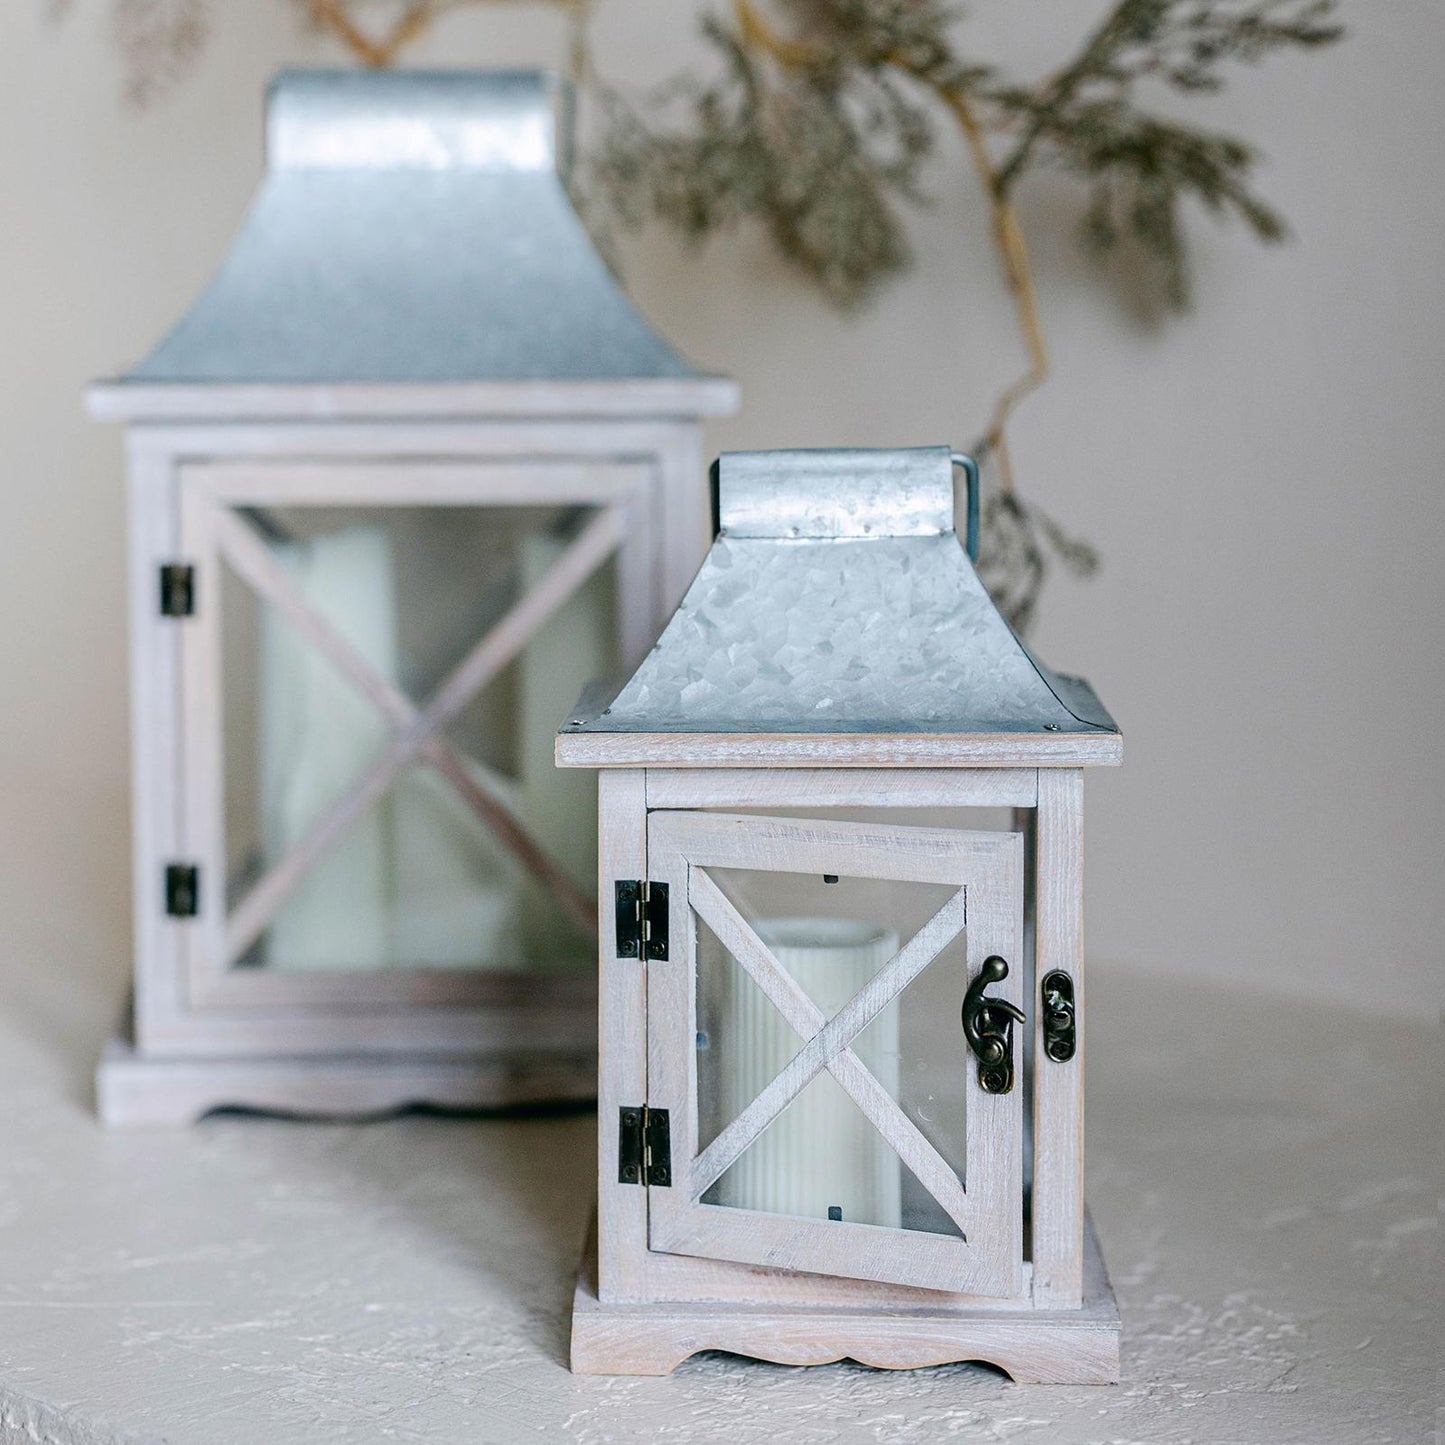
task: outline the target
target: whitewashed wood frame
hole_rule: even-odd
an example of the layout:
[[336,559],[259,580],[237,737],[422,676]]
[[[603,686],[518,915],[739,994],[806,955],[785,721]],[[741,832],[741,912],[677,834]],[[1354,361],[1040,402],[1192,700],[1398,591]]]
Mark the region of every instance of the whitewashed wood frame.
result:
[[[224,870],[219,698],[222,667],[217,578],[223,561],[267,601],[286,607],[288,578],[233,509],[263,505],[474,506],[570,503],[595,507],[592,518],[539,583],[527,592],[452,673],[461,683],[441,697],[425,741],[406,745],[405,730],[427,724],[432,706],[414,704],[380,679],[291,591],[292,620],[300,622],[314,646],[346,671],[356,667],[359,684],[403,739],[360,777],[285,861],[279,862],[228,912],[219,887],[202,888],[200,916],[182,927],[186,992],[199,1048],[228,1038],[254,1009],[343,1010],[351,1044],[360,1049],[413,1047],[415,1025],[445,1007],[448,1017],[436,1023],[460,1040],[468,1028],[487,1030],[489,1015],[512,1004],[575,1006],[593,998],[592,981],[445,969],[311,974],[233,967],[304,875],[299,863],[320,861],[351,820],[379,800],[409,762],[423,758],[454,779],[456,754],[440,732],[446,718],[506,665],[584,581],[615,554],[621,653],[633,659],[647,646],[652,614],[651,469],[627,462],[572,464],[488,461],[469,464],[394,463],[224,466],[188,463],[180,471],[180,555],[195,563],[198,593],[194,616],[179,622],[182,718],[180,767],[185,781],[181,856],[200,862],[202,877],[219,878]],[[308,1036],[303,1029],[297,1047],[324,1053],[334,1048],[335,1030]],[[572,889],[568,879],[548,877],[553,890]],[[587,921],[594,926],[594,905],[586,901]]]
[[[1022,1089],[987,1095],[971,1069],[959,1108],[967,1112],[965,1189],[956,1174],[851,1050],[852,1039],[960,934],[965,936],[970,977],[992,952],[1017,959],[1022,920],[1022,850],[1019,836],[838,822],[798,821],[717,813],[657,811],[648,820],[648,877],[669,886],[672,914],[670,958],[648,962],[648,1106],[670,1109],[674,1184],[649,1188],[649,1244],[652,1249],[790,1270],[1007,1298],[1019,1291],[1022,1260]],[[797,1219],[701,1202],[701,1196],[806,1085],[826,1068],[960,1229],[964,1237],[851,1222]],[[955,892],[835,1018],[825,1019],[711,880],[708,870],[717,867],[945,884]],[[705,921],[806,1042],[772,1084],[704,1149],[699,1149],[696,1056],[696,918]],[[995,997],[1022,1002],[1016,977],[995,990]]]
[[[603,768],[599,783],[601,922],[600,964],[599,1193],[596,1235],[588,1241],[574,1305],[571,1366],[583,1373],[664,1374],[697,1350],[721,1349],[800,1365],[847,1357],[895,1369],[982,1358],[1022,1380],[1099,1384],[1119,1379],[1119,1317],[1082,1200],[1082,1101],[1081,773],[1076,767],[1029,768],[1016,756],[1011,765],[975,769],[847,768],[826,757],[817,768]],[[747,1212],[702,1205],[685,1189],[619,1183],[619,1110],[642,1103],[671,1109],[675,1179],[697,1159],[689,1111],[695,1101],[690,874],[721,858],[822,872],[880,867],[924,879],[937,875],[939,836],[978,860],[975,897],[993,874],[1009,896],[1002,954],[1020,964],[994,992],[1023,1006],[1030,1021],[1015,1032],[1016,1089],[1001,1101],[970,1084],[970,1099],[1013,1104],[998,1147],[1012,1159],[1024,1107],[1033,1109],[1033,1175],[994,1175],[1031,1186],[1031,1241],[1013,1231],[1016,1198],[1010,1195],[992,1239],[1007,1282],[948,1271],[927,1239],[918,1246],[905,1230],[854,1229],[888,1239],[870,1250],[874,1279],[828,1247],[839,1222],[792,1221],[785,1232],[751,1220],[724,1238],[691,1222]],[[618,880],[647,877],[670,884],[670,959],[647,962],[615,957],[613,891]],[[1026,1034],[1034,1033],[1034,1059],[1042,1058],[1038,980],[1054,966],[1068,970],[1075,982],[1080,1047],[1073,1060],[1035,1065],[1030,1098],[1022,1065]],[[895,826],[900,808],[1013,808],[1013,826],[999,833]],[[806,809],[806,820],[751,816],[717,825],[718,810]],[[873,807],[888,814],[875,825],[840,824],[831,810]],[[859,827],[874,843],[836,864]],[[993,943],[969,939],[970,973]],[[699,889],[717,919],[716,890]],[[967,1137],[972,1148],[980,1120],[972,1114]],[[964,1181],[980,1178],[971,1161]]]
[[[97,1083],[100,1112],[111,1122],[183,1122],[221,1103],[295,1112],[366,1113],[415,1102],[493,1106],[544,1098],[587,1098],[595,1092],[595,980],[416,969],[344,976],[227,969],[219,890],[220,828],[214,561],[224,547],[244,549],[245,535],[228,523],[236,506],[587,504],[598,523],[579,562],[617,553],[619,659],[628,666],[642,654],[681,596],[710,540],[709,512],[695,412],[728,408],[731,384],[711,382],[708,397],[674,396],[678,415],[654,414],[620,395],[573,415],[440,416],[409,392],[372,413],[326,402],[299,408],[278,396],[274,419],[219,418],[140,396],[134,414],[124,387],[95,388],[92,410],[137,417],[127,436],[130,483],[130,571],[135,987],[130,1023],[103,1060]],[[201,560],[196,616],[176,619],[157,614],[157,570],[166,563]],[[175,859],[205,859],[199,919],[171,919],[164,910],[164,869]],[[383,712],[398,699],[353,678]],[[446,775],[446,757],[426,758]]]

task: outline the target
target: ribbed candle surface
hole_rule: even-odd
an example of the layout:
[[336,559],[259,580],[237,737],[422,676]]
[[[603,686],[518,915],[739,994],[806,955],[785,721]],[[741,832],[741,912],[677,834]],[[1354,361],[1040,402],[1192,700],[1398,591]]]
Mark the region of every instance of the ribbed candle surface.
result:
[[[830,1074],[824,1073],[814,1079],[720,1179],[714,1198],[720,1203],[772,1213],[827,1219],[832,1209],[844,1221],[896,1227],[900,1224],[901,1165],[898,1157]],[[899,949],[899,937],[890,930],[856,920],[829,918],[777,918],[757,922],[756,934],[826,1016],[835,1015]],[[736,1117],[785,1066],[802,1042],[764,995],[733,966],[722,1011],[729,1067],[723,1071],[728,1117]],[[853,1045],[863,1063],[896,1099],[898,1086],[898,1026],[896,1003],[874,1020]]]

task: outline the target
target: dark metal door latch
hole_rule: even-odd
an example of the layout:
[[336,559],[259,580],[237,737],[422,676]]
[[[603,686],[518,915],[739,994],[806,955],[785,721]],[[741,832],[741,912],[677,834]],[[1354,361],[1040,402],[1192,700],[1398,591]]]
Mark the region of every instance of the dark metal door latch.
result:
[[978,1060],[978,1080],[983,1091],[992,1094],[1006,1094],[1012,1089],[1014,1080],[1012,1026],[1025,1020],[1025,1014],[1009,1001],[983,996],[987,987],[1008,977],[1009,966],[1001,956],[992,955],[985,959],[978,974],[969,986],[962,1005],[962,1027],[970,1047]]

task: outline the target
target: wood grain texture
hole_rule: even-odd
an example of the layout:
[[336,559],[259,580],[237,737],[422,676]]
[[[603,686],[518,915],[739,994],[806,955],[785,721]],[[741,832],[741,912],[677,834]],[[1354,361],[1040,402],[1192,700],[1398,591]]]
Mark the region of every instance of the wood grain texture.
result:
[[784,1364],[809,1365],[849,1359],[884,1369],[911,1369],[964,1360],[984,1361],[1005,1370],[1017,1383],[1104,1384],[1120,1380],[1119,1317],[1114,1295],[1091,1231],[1087,1295],[1078,1310],[1023,1313],[986,1308],[968,1312],[732,1304],[604,1304],[597,1298],[589,1241],[574,1297],[570,1365],[576,1374],[668,1375],[690,1354],[717,1349]]
[[[1022,1029],[1011,1030],[1015,1085],[1006,1095],[984,1092],[972,1063],[966,1072],[966,1183],[979,1219],[986,1222],[974,1241],[989,1263],[989,1277],[1007,1283],[995,1291],[1004,1296],[1022,1288],[1023,1224],[1023,1146]],[[1022,935],[1023,881],[1022,837],[1015,833],[997,833],[990,861],[994,866],[980,871],[979,882],[971,888],[966,942],[968,977],[974,980],[991,954],[1018,961]],[[1004,980],[991,986],[988,997],[1005,1000],[1027,1011],[1024,970],[1014,966]]]
[[647,772],[647,801],[649,809],[699,809],[715,807],[738,809],[816,806],[825,808],[986,807],[1034,808],[1037,798],[1036,770],[1003,768],[978,770],[918,769],[784,769],[674,770],[651,767]]
[[1034,1137],[1035,1143],[1032,1213],[1033,1289],[1040,1307],[1074,1308],[1081,1298],[1084,1246],[1083,1137],[1085,1032],[1086,1009],[1083,947],[1082,772],[1069,770],[1040,774],[1036,829],[1035,891],[1035,976],[1040,981],[1051,969],[1064,969],[1074,981],[1077,1043],[1074,1058],[1061,1064],[1046,1057],[1042,1045],[1043,1013],[1035,981],[1032,1006],[1035,1041]]
[[562,767],[731,768],[1075,768],[1088,765],[1116,765],[1122,761],[1122,737],[1119,733],[942,735],[875,733],[821,735],[800,733],[768,734],[564,732],[558,735],[554,758]]
[[657,1203],[658,1189],[652,1188],[651,1244],[653,1249],[832,1278],[841,1278],[1003,1298],[1012,1293],[1010,1286],[1017,1269],[996,1274],[992,1254],[953,1235],[846,1221],[824,1221],[695,1202],[661,1213]]
[[647,1021],[648,997],[646,964],[640,959],[619,959],[615,947],[615,882],[648,877],[648,863],[644,776],[638,772],[602,775],[599,779],[599,845],[598,868],[599,907],[598,1102],[598,1289],[603,1300],[627,1300],[647,1297],[647,1189],[618,1182],[619,1109],[640,1106],[649,1099]]
[[[1022,1282],[1021,1090],[1002,1096],[984,1095],[972,1070],[967,1075],[966,1159],[968,1240],[850,1223],[799,1219],[701,1204],[698,1198],[805,1082],[836,1058],[858,1030],[966,924],[969,974],[974,974],[991,951],[1015,957],[1021,916],[1021,840],[1014,834],[680,812],[655,812],[649,816],[649,875],[669,885],[672,911],[672,958],[648,964],[649,1104],[671,1111],[675,1185],[651,1188],[649,1238],[654,1253],[669,1251],[773,1268],[1000,1297],[1015,1296]],[[946,882],[958,890],[861,992],[821,1029],[803,1031],[807,1041],[774,1081],[699,1155],[695,1034],[695,928],[686,907],[692,882],[706,865]],[[1018,1002],[1019,979],[1012,975],[997,994]],[[702,881],[706,909],[715,891]],[[945,1190],[944,1204],[959,1203]]]
[[1028,1311],[1034,1307],[1029,1292],[1030,1268],[1025,1264],[1019,1293],[1011,1298],[965,1291],[950,1291],[927,1286],[916,1286],[784,1270],[734,1260],[649,1251],[645,1260],[645,1294],[638,1297],[654,1302],[701,1303],[712,1301],[782,1306],[870,1307],[896,1309],[925,1308],[953,1312],[984,1308]]
[[992,831],[925,827],[879,822],[785,818],[718,812],[656,811],[649,816],[651,845],[682,853],[690,864],[705,867],[742,867],[961,886],[1015,845],[1008,841],[1014,835]]

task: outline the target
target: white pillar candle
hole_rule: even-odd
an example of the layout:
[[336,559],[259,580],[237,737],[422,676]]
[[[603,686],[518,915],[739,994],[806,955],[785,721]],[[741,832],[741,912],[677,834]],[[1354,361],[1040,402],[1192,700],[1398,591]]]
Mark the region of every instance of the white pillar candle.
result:
[[[494,971],[519,971],[527,965],[517,945],[521,872],[488,829],[448,783],[430,768],[414,767],[397,782],[391,795],[378,805],[389,818],[388,917],[392,966],[400,968],[487,968]],[[516,808],[518,790],[513,782],[469,758],[466,769],[482,788]]]
[[[447,783],[418,763],[334,845],[277,913],[265,938],[265,963],[283,971],[371,971],[389,968],[524,967],[517,943],[520,885],[513,859]],[[265,865],[282,859],[384,749],[390,730],[373,706],[283,619],[266,609],[261,634],[261,808]],[[395,572],[391,537],[381,526],[353,526],[311,539],[276,543],[276,551],[309,603],[342,633],[379,676],[397,686],[400,673]],[[518,791],[513,782],[469,759],[468,768],[479,783],[517,807]]]
[[[384,747],[389,730],[373,706],[272,607],[263,607],[260,641],[260,766],[262,861],[267,868],[282,860]],[[334,844],[275,916],[265,938],[265,961],[269,967],[291,970],[373,970],[387,967],[391,941],[387,915],[389,853],[386,814],[373,808]],[[353,527],[312,539],[276,543],[275,552],[306,598],[381,676],[393,678],[397,671],[394,585],[389,540],[381,527]]]
[[[771,1213],[826,1219],[834,1209],[844,1221],[895,1227],[901,1222],[901,1166],[897,1155],[829,1073],[815,1078],[722,1177],[715,1192],[719,1203]],[[896,933],[868,923],[836,918],[779,918],[757,922],[756,933],[826,1017],[835,1015],[899,949]],[[730,1118],[738,1116],[787,1063],[803,1043],[762,993],[735,967],[731,969],[721,1018],[728,1037],[718,1041],[726,1060],[723,1086]],[[853,1045],[864,1065],[896,1099],[898,1088],[898,1007],[894,1003],[877,1016]]]

